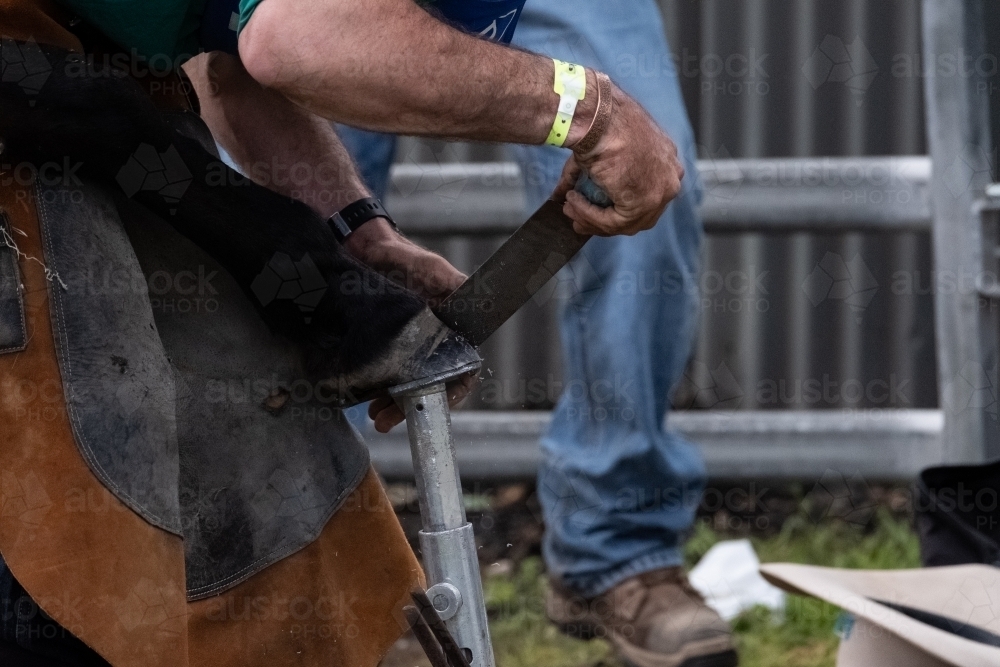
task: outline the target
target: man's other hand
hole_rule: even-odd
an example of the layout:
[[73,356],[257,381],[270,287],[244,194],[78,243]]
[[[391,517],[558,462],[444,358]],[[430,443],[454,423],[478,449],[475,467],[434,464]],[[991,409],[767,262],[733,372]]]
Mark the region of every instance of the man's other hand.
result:
[[[406,420],[401,408],[392,398],[386,397],[374,400],[369,404],[368,413],[374,424],[376,431],[383,433],[387,433],[394,427]],[[478,372],[463,375],[446,386],[449,406],[453,408],[460,404],[478,384],[479,379]]]
[[[386,275],[389,279],[414,291],[427,300],[432,309],[465,281],[466,276],[439,255],[417,245],[396,232],[385,219],[375,219],[362,226],[348,237],[345,245],[352,256]],[[369,414],[377,431],[387,433],[394,427],[405,420],[402,411],[392,398],[386,397],[372,401],[369,406]],[[478,382],[478,371],[461,377],[447,384],[447,392],[450,406],[455,407],[465,399]]]
[[345,246],[352,256],[385,275],[388,279],[415,292],[428,301],[432,309],[464,282],[466,276],[442,257],[410,241],[393,229],[386,220],[379,218],[366,223],[348,237]]

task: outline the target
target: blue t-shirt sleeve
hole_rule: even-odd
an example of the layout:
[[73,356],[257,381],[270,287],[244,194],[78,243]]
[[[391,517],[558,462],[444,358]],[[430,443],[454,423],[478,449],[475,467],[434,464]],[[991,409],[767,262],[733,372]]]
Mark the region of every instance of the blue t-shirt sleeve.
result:
[[426,0],[424,4],[440,13],[444,18],[469,32],[497,42],[508,43],[510,42],[526,0]]
[[[447,19],[461,26],[470,32],[480,35],[492,40],[509,43],[526,0],[425,0],[423,4],[435,8]],[[243,29],[262,0],[239,0],[239,17],[237,34]]]

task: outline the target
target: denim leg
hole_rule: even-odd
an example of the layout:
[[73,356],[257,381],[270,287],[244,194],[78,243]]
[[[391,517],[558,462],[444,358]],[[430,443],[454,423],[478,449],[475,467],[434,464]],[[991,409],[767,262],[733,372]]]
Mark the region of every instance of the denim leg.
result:
[[[560,277],[566,295],[561,323],[566,383],[549,431],[541,443],[545,460],[539,472],[539,496],[547,523],[543,551],[550,572],[583,596],[597,596],[632,575],[681,563],[683,540],[691,525],[704,485],[704,466],[696,446],[663,427],[671,388],[680,379],[691,349],[696,328],[698,256],[702,232],[698,211],[700,186],[695,168],[694,143],[655,0],[529,0],[513,41],[531,50],[603,70],[649,110],[677,144],[687,171],[682,196],[672,203],[655,229],[631,237],[593,238]],[[514,147],[514,152],[525,174],[531,205],[539,205],[551,192],[569,152],[549,147]]]
[[371,190],[374,196],[384,201],[388,190],[389,180],[389,171],[395,155],[396,139],[395,135],[360,130],[349,126],[339,125],[335,127],[338,135],[357,165],[364,182]]

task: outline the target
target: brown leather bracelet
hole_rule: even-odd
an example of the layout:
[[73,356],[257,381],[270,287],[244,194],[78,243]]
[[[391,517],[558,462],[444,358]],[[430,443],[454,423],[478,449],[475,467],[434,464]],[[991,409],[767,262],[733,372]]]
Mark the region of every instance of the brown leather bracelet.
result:
[[591,125],[584,137],[573,146],[572,150],[577,153],[584,154],[588,153],[595,149],[600,140],[608,129],[612,115],[614,102],[614,94],[613,85],[609,77],[602,72],[595,72],[598,88],[598,107]]

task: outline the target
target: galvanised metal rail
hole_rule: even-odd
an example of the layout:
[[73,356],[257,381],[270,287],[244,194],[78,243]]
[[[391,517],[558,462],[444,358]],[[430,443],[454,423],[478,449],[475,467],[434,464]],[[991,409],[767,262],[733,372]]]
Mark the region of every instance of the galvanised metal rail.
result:
[[[929,201],[931,162],[926,156],[888,157],[708,160],[698,162],[705,195],[701,211],[705,227],[708,232],[745,231],[785,232],[794,231],[929,231],[932,217]],[[389,201],[393,214],[407,233],[424,236],[500,234],[513,232],[527,216],[522,179],[516,163],[403,164],[394,166]]]
[[[848,478],[859,473],[866,479],[912,479],[922,468],[940,463],[940,437],[944,419],[940,410],[885,410],[865,412],[823,411],[774,411],[695,411],[670,413],[667,424],[700,445],[710,475],[717,479],[816,479],[831,471]],[[552,417],[547,411],[453,411],[452,426],[462,478],[466,481],[534,478],[541,460],[539,441]],[[412,465],[405,427],[398,427],[388,435],[377,434],[369,425],[363,434],[371,452],[373,463],[383,476],[393,479],[412,479]]]

